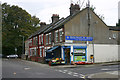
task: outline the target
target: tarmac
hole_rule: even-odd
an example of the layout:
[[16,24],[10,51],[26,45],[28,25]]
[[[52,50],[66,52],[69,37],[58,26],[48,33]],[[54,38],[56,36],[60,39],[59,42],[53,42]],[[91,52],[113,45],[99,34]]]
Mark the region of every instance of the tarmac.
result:
[[[83,67],[87,67],[98,66],[102,66],[113,65],[117,65],[118,64],[119,66],[120,62],[111,62],[107,63],[109,62],[105,63],[99,63],[93,64],[79,65],[60,65],[50,66],[47,64],[43,64],[35,62],[29,61],[27,62],[30,62],[35,63],[40,65],[44,67],[55,68],[72,68]],[[88,75],[87,78],[112,78],[116,78],[120,80],[119,77],[120,79],[120,72],[118,71],[113,71],[109,72],[104,72],[92,74]],[[113,80],[114,80],[115,79],[113,79]]]
[[[118,71],[112,71],[110,72],[102,72],[88,75],[86,78],[109,78],[107,79],[112,78],[114,80],[115,79],[119,80],[118,79],[120,80],[119,77],[120,79],[120,72]],[[50,67],[57,68],[72,68],[83,67],[87,67],[98,66],[102,66],[113,65],[117,65],[118,64],[119,66],[119,62],[111,62],[107,63],[101,63],[91,64],[87,65],[89,64],[85,65],[62,65],[52,66]]]

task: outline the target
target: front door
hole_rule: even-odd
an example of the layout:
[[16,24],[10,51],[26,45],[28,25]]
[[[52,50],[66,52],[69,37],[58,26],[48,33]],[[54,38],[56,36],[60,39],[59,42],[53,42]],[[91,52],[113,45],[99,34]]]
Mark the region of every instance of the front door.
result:
[[66,64],[70,64],[70,48],[66,48],[64,49],[65,53],[65,62]]

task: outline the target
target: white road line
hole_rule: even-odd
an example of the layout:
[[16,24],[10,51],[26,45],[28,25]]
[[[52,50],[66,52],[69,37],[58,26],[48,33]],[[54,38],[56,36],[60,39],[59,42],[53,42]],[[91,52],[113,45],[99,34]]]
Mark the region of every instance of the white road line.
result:
[[62,70],[66,72],[69,70]]
[[70,75],[72,75],[72,73],[67,73]]
[[80,75],[72,75],[78,77]]
[[59,72],[62,72],[62,70],[59,70]]
[[73,74],[77,74],[79,73],[75,73]]
[[65,73],[67,72],[63,72],[61,73]]
[[110,69],[104,68],[106,69],[100,69],[105,71],[106,70],[112,70]]
[[31,68],[24,68],[24,70],[29,70]]

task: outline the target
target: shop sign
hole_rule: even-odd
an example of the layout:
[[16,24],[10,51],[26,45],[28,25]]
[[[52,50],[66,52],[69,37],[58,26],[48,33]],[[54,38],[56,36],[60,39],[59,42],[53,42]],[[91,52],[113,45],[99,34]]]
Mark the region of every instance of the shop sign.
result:
[[85,49],[74,49],[74,53],[85,53]]
[[93,41],[93,37],[87,37],[75,36],[65,36],[65,39],[68,40],[81,41]]

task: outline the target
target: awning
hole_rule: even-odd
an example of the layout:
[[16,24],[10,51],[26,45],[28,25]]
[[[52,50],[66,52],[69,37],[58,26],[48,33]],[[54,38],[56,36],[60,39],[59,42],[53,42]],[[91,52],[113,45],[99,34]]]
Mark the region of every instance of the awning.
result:
[[46,52],[50,53],[51,52],[59,47],[60,46],[57,46],[53,47],[47,50]]

